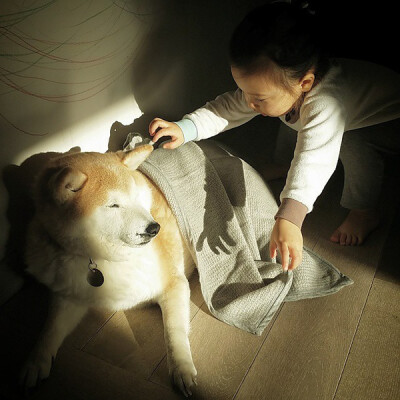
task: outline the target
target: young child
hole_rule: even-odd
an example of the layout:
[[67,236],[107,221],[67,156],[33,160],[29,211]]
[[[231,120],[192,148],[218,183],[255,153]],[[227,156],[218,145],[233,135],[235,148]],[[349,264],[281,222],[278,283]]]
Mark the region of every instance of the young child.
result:
[[350,210],[346,219],[333,233],[330,239],[342,245],[360,245],[380,221],[376,208],[383,174],[383,161],[380,151],[400,152],[400,76],[393,71],[371,63],[352,60],[330,60],[324,55],[323,46],[316,40],[319,36],[314,30],[314,17],[305,11],[294,7],[287,3],[274,3],[261,6],[249,13],[234,31],[230,45],[231,73],[239,89],[221,95],[201,108],[183,117],[182,121],[170,122],[156,117],[150,124],[149,131],[155,141],[164,136],[171,136],[172,140],[162,147],[173,149],[188,141],[209,138],[221,132],[245,123],[258,114],[278,118],[298,132],[296,146],[284,189],[280,195],[281,202],[271,236],[270,249],[272,258],[279,249],[284,270],[296,268],[301,261],[303,241],[301,227],[306,214],[312,211],[314,202],[321,193],[336,167],[339,156],[343,164],[345,176],[341,205]]

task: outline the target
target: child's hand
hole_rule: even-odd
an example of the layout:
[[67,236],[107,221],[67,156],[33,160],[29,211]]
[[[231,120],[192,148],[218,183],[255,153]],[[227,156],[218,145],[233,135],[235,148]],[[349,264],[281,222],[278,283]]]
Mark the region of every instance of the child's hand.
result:
[[[277,218],[271,235],[270,246],[270,257],[275,259],[277,248],[281,254],[283,270],[293,270],[302,262],[303,239],[301,231],[298,226],[287,220],[281,218]],[[289,257],[291,257],[291,261],[289,265]]]
[[149,132],[152,137],[152,141],[156,142],[162,137],[167,136],[171,136],[171,141],[166,143],[161,147],[168,149],[174,149],[178,147],[184,143],[184,138],[183,133],[180,127],[176,124],[172,122],[169,122],[159,118],[154,118],[151,122],[149,126]]

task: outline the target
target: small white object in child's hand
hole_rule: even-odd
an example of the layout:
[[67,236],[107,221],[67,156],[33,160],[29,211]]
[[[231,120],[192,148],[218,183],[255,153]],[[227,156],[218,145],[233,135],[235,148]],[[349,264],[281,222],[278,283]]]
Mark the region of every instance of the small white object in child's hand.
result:
[[155,143],[148,138],[143,135],[143,137],[140,133],[132,132],[127,135],[127,137],[123,146],[123,150],[128,151],[141,146],[145,144],[149,144],[153,146],[154,146]]

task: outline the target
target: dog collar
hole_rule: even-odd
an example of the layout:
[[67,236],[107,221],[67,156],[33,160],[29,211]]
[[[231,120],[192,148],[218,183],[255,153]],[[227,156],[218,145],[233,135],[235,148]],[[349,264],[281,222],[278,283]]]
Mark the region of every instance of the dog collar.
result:
[[96,287],[100,287],[104,282],[104,277],[102,273],[98,268],[96,263],[90,258],[89,257],[89,262],[88,266],[89,270],[87,276],[87,281],[91,286]]

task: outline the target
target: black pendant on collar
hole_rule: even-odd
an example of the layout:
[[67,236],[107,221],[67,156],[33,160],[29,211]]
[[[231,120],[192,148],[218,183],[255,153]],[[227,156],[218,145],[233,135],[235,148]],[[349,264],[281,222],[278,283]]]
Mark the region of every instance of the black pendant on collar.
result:
[[102,285],[104,282],[104,277],[101,271],[97,268],[97,265],[90,257],[88,266],[89,270],[87,276],[87,281],[90,285],[94,287],[98,287]]
[[294,108],[290,110],[285,116],[285,120],[286,122],[290,122],[295,115],[296,113],[296,109]]

